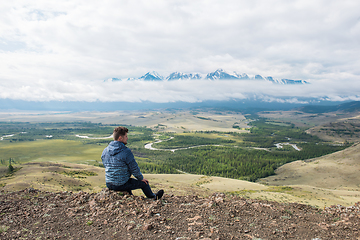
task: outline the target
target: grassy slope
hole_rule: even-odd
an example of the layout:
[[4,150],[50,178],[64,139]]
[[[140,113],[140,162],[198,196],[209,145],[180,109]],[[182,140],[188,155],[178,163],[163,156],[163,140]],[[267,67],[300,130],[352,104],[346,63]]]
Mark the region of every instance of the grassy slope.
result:
[[276,185],[283,185],[284,183],[291,185],[302,183],[302,185],[309,185],[320,188],[340,189],[347,190],[360,190],[360,176],[359,172],[360,168],[360,163],[359,159],[360,155],[360,144],[354,144],[354,145],[345,150],[341,151],[321,157],[305,161],[297,161],[285,165],[276,170],[277,175],[266,178],[266,180],[269,184]]
[[92,145],[86,145],[79,141],[66,140],[56,139],[51,140],[40,140],[28,142],[9,143],[4,141],[0,143],[1,159],[9,159],[10,157],[14,159],[18,162],[41,161],[66,162],[86,163],[91,162],[97,161],[101,161],[100,157],[104,146],[91,144]]
[[298,195],[313,201],[321,201],[327,204],[325,205],[340,203],[340,204],[351,205],[360,200],[360,177],[359,173],[360,169],[360,144],[358,143],[344,150],[317,158],[305,161],[298,161],[287,164],[284,165],[277,170],[275,176],[271,176],[261,180],[259,182],[277,186],[286,185],[293,187],[298,190]]
[[[104,182],[104,177],[103,168],[80,164],[67,163],[63,164],[48,162],[34,162],[30,163],[25,163],[17,166],[21,170],[19,170],[11,176],[0,180],[1,183],[6,184],[3,189],[7,191],[13,191],[31,187],[36,189],[40,189],[48,191],[77,191],[81,190],[90,191],[98,191],[105,187]],[[96,176],[77,175],[71,176],[61,173],[72,171],[84,171],[84,170],[92,173]]]

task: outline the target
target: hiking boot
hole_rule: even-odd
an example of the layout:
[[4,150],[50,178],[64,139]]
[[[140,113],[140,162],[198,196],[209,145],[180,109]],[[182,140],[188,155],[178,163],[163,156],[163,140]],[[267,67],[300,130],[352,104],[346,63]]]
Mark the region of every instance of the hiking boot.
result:
[[155,195],[154,199],[157,200],[161,199],[164,193],[164,191],[163,190],[159,190]]

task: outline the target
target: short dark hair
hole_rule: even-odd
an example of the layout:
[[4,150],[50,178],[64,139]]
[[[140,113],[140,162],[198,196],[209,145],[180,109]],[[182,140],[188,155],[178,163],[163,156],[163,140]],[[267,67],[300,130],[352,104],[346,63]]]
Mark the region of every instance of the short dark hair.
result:
[[115,141],[119,139],[118,138],[121,136],[124,136],[127,132],[128,134],[128,129],[125,127],[118,127],[114,129],[113,133],[113,137]]

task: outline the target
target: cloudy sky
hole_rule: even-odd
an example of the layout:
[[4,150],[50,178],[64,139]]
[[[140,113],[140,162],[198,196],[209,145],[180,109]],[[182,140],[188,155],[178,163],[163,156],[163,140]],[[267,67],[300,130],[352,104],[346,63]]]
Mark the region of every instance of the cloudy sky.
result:
[[[180,101],[226,100],[236,98],[246,98],[255,94],[271,100],[286,97],[296,102],[298,98],[312,96],[332,100],[360,100],[360,1],[354,0],[254,0],[250,1],[240,0],[106,0],[102,1],[86,0],[43,1],[13,0],[2,2],[0,10],[0,99],[14,99],[44,101],[52,100],[71,101],[153,101],[157,102]],[[104,82],[105,79],[115,77],[123,79],[141,76],[150,71],[155,71],[166,77],[173,71],[205,74],[219,69],[252,75],[258,74],[277,78],[302,79],[312,83],[304,86],[282,86],[250,82],[218,81],[144,82],[138,81]]]

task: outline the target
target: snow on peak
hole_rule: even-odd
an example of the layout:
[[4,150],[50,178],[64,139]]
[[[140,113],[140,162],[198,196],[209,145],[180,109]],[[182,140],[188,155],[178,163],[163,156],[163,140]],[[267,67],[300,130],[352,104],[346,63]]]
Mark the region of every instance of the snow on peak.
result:
[[193,79],[201,79],[201,75],[196,73],[197,74],[190,73],[188,74],[180,72],[174,72],[170,74],[166,79],[169,81],[173,80],[177,80],[188,79],[188,80]]
[[274,79],[273,77],[267,76],[269,77],[265,77],[265,80],[273,83],[280,84],[307,84],[310,83],[304,80],[300,80],[284,79]]
[[222,69],[217,69],[216,71],[211,73],[207,74],[205,78],[208,79],[212,80],[221,79],[239,79],[239,77],[237,73],[236,72],[232,73],[229,73],[225,71]]
[[163,80],[163,77],[161,75],[154,71],[150,72],[149,72],[144,75],[145,76],[140,77],[140,79],[142,79],[146,81],[156,81]]

